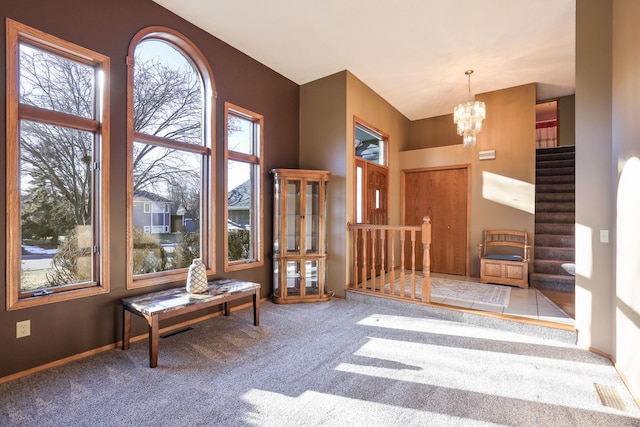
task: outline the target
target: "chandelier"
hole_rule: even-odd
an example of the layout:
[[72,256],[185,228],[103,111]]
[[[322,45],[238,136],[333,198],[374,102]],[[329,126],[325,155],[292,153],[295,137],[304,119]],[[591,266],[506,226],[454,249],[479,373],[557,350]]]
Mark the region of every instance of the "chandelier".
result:
[[470,77],[474,70],[468,70],[464,73],[468,76],[468,102],[457,105],[454,109],[454,122],[457,126],[457,134],[463,137],[463,147],[474,146],[476,143],[476,134],[480,132],[482,127],[482,121],[486,116],[486,112],[485,103],[480,101],[471,101]]

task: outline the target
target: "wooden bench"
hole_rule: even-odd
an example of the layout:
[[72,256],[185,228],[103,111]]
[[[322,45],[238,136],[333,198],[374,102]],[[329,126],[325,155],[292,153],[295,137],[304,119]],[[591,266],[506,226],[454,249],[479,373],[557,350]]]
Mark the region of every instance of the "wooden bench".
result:
[[483,243],[479,244],[480,270],[480,282],[485,283],[490,283],[511,285],[523,288],[528,288],[528,268],[530,260],[530,247],[527,242],[527,233],[523,231],[500,229],[495,230],[485,230]]
[[221,304],[222,304],[226,316],[230,315],[230,309],[229,302],[235,300],[249,296],[253,296],[253,303],[254,325],[259,327],[260,284],[244,281],[224,279],[209,282],[208,292],[200,294],[189,294],[184,287],[164,290],[145,294],[121,300],[123,307],[123,334],[122,349],[126,350],[130,348],[131,326],[131,313],[135,314],[146,319],[149,331],[149,345],[150,367],[156,367],[158,358],[159,321]]

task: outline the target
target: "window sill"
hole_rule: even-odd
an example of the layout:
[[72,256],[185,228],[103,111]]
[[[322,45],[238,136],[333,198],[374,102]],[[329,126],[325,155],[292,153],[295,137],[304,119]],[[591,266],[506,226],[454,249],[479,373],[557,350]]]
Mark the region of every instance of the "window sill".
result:
[[239,261],[231,263],[225,264],[224,272],[228,272],[239,271],[254,268],[261,267],[264,265],[263,261],[255,260],[248,260],[244,261]]
[[94,287],[58,292],[53,293],[46,295],[20,298],[18,294],[9,294],[7,300],[7,309],[8,311],[34,307],[64,301],[108,293],[109,291],[108,287],[104,286],[94,286]]

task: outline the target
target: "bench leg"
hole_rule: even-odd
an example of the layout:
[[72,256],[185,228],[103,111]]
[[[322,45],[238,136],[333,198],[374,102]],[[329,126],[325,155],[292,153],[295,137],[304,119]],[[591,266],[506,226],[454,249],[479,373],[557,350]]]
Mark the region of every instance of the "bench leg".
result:
[[253,295],[253,299],[254,323],[255,326],[259,326],[259,313],[260,299],[259,294],[257,289],[256,291]]
[[131,325],[131,312],[124,308],[123,309],[123,329],[122,346],[122,350],[128,350],[130,347]]
[[231,308],[229,302],[225,302],[224,304],[223,302],[223,307],[225,317],[226,316],[230,316],[231,312]]
[[158,353],[159,331],[159,321],[158,316],[152,316],[148,319],[149,325],[149,349],[150,363],[150,367],[153,368],[157,367],[158,361]]

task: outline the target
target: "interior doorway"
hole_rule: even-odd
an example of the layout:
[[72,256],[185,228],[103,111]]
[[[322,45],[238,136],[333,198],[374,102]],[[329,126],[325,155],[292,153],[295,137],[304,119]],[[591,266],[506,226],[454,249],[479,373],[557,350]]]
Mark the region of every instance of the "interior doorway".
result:
[[[431,272],[469,276],[469,254],[469,221],[470,169],[468,165],[440,168],[434,168],[403,171],[403,220],[405,225],[412,225],[421,224],[423,216],[429,216],[432,222],[431,257]],[[419,244],[416,253],[416,259],[422,259],[422,249]]]
[[536,148],[550,148],[558,146],[558,126],[557,101],[553,100],[536,104]]

